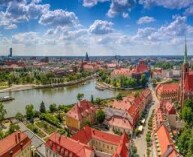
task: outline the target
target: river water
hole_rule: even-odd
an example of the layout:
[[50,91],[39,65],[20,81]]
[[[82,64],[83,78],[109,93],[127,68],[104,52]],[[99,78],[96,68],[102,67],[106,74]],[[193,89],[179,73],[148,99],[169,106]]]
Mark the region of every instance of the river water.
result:
[[95,84],[96,82],[95,80],[91,80],[86,82],[86,84],[81,84],[68,87],[49,88],[39,89],[33,89],[21,91],[10,92],[0,93],[0,97],[6,96],[10,96],[14,98],[15,98],[15,100],[3,103],[6,110],[7,110],[7,114],[6,117],[10,117],[14,116],[18,112],[25,114],[25,106],[28,104],[33,104],[35,108],[35,109],[39,110],[39,109],[40,104],[43,100],[48,110],[49,105],[52,103],[56,103],[57,105],[62,104],[69,105],[67,104],[72,104],[77,102],[77,94],[80,93],[84,93],[84,98],[90,100],[93,94],[94,98],[98,97],[103,98],[107,98],[115,96],[118,94],[118,91],[106,90],[102,91],[95,88]]

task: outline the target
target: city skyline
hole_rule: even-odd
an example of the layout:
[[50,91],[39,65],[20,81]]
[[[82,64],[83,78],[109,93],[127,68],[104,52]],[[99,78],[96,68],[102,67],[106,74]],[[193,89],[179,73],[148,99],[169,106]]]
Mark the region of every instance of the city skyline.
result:
[[66,0],[54,2],[50,0],[40,1],[42,0],[22,0],[4,1],[0,1],[0,43],[1,55],[7,55],[11,46],[13,49],[14,55],[31,56],[78,56],[85,55],[86,51],[90,56],[103,55],[101,56],[116,55],[136,56],[141,55],[183,55],[184,49],[184,37],[187,36],[188,54],[193,56],[193,2],[190,0],[175,0],[169,1],[161,0],[116,0],[112,1],[108,0],[74,0],[68,1]]

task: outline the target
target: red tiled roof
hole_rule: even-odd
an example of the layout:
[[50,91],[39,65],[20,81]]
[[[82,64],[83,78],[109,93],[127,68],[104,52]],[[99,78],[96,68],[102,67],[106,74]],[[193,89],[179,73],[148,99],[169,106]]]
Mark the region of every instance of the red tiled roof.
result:
[[114,116],[112,117],[108,120],[107,121],[109,125],[115,126],[126,129],[131,130],[133,130],[133,127],[129,120],[125,119],[121,118],[123,117]]
[[31,141],[26,134],[19,131],[18,131],[14,133],[13,133],[10,135],[1,140],[0,141],[0,156],[3,157],[7,157],[11,155],[9,154],[16,155],[18,153],[24,148],[31,144]]
[[122,68],[118,69],[112,70],[114,71],[110,74],[113,76],[122,76],[120,75],[128,77],[132,76],[132,74],[133,70],[128,69],[124,68]]
[[129,152],[128,147],[129,142],[127,137],[125,133],[121,136],[120,136],[113,134],[108,133],[91,128],[88,126],[85,127],[77,132],[76,134],[72,136],[72,140],[73,139],[82,143],[87,144],[92,139],[96,139],[103,142],[113,144],[118,146],[116,151],[115,154],[122,155],[120,156],[124,157],[128,156]]
[[123,100],[114,100],[112,104],[112,107],[118,109],[124,110],[128,110],[132,105],[135,98],[133,97],[124,97]]
[[57,133],[53,133],[49,138],[46,143],[46,147],[50,148],[50,149],[58,154],[62,155],[60,156],[66,156],[64,155],[70,156],[71,153],[72,157],[90,157],[93,152],[94,154],[94,151],[90,148],[84,144],[80,142],[74,140],[70,138],[68,138],[64,136],[62,136]]
[[160,106],[164,111],[165,112],[168,114],[176,114],[176,111],[174,106],[173,103],[172,103],[169,101],[161,101],[160,104]]
[[80,120],[90,114],[97,111],[96,110],[96,109],[92,103],[86,100],[83,100],[74,105],[72,109],[69,111],[68,111],[66,115],[75,119]]
[[167,157],[177,157],[177,153],[175,149],[175,147],[171,138],[169,132],[165,126],[166,125],[161,125],[157,131],[156,133],[157,133],[158,140],[160,148],[161,154],[161,156],[165,154],[166,152],[166,150],[167,152],[170,145],[171,147],[172,145],[173,149],[169,154]]
[[170,92],[175,92],[179,90],[179,86],[178,83],[168,83],[164,84],[161,84],[157,85],[156,89],[155,89],[157,94],[165,93]]
[[80,141],[81,143],[88,144],[88,143],[92,138],[105,142],[117,145],[117,141],[120,141],[121,137],[117,135],[111,134],[104,132],[91,128],[87,126],[77,132],[76,134],[72,136],[72,140],[73,139],[77,141]]
[[127,111],[129,113],[133,120],[131,122],[132,125],[134,126],[137,121],[139,117],[139,112],[140,114],[141,109],[143,109],[144,105],[144,100],[148,98],[147,97],[151,94],[151,91],[148,89],[143,90],[141,93],[140,93],[138,97],[128,96],[129,97],[124,97],[123,100],[114,100],[114,101],[111,106],[113,107],[111,108],[115,108],[121,110]]
[[113,157],[117,157],[122,156],[120,157],[125,157],[129,156],[129,154],[128,147],[129,143],[126,133],[123,133],[122,138],[121,136],[121,140],[115,153],[113,156]]
[[144,61],[140,61],[140,63],[136,66],[135,71],[137,73],[144,73],[148,71],[148,69]]

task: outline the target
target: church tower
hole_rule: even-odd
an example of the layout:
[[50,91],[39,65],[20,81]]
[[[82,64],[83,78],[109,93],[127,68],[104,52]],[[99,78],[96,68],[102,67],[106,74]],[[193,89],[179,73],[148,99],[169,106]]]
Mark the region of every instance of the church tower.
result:
[[180,102],[181,106],[183,105],[185,97],[185,81],[189,74],[189,66],[187,53],[187,49],[186,38],[185,41],[185,46],[184,57],[184,61],[182,67],[181,77],[180,92]]

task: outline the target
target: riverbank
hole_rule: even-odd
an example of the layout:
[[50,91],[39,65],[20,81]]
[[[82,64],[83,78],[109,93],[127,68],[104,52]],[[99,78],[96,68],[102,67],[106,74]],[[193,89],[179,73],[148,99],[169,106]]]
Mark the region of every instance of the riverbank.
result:
[[87,77],[83,79],[81,79],[74,81],[67,82],[58,84],[41,85],[32,84],[18,85],[13,85],[10,87],[3,89],[0,90],[0,93],[10,92],[21,91],[33,89],[51,88],[60,87],[70,86],[85,82],[85,81],[90,80],[94,78],[93,76],[88,76],[90,77]]
[[140,86],[133,88],[125,88],[115,87],[111,85],[104,82],[97,82],[97,85],[103,88],[103,89],[116,90],[129,90],[127,91],[137,90],[144,89],[142,88],[144,87]]

